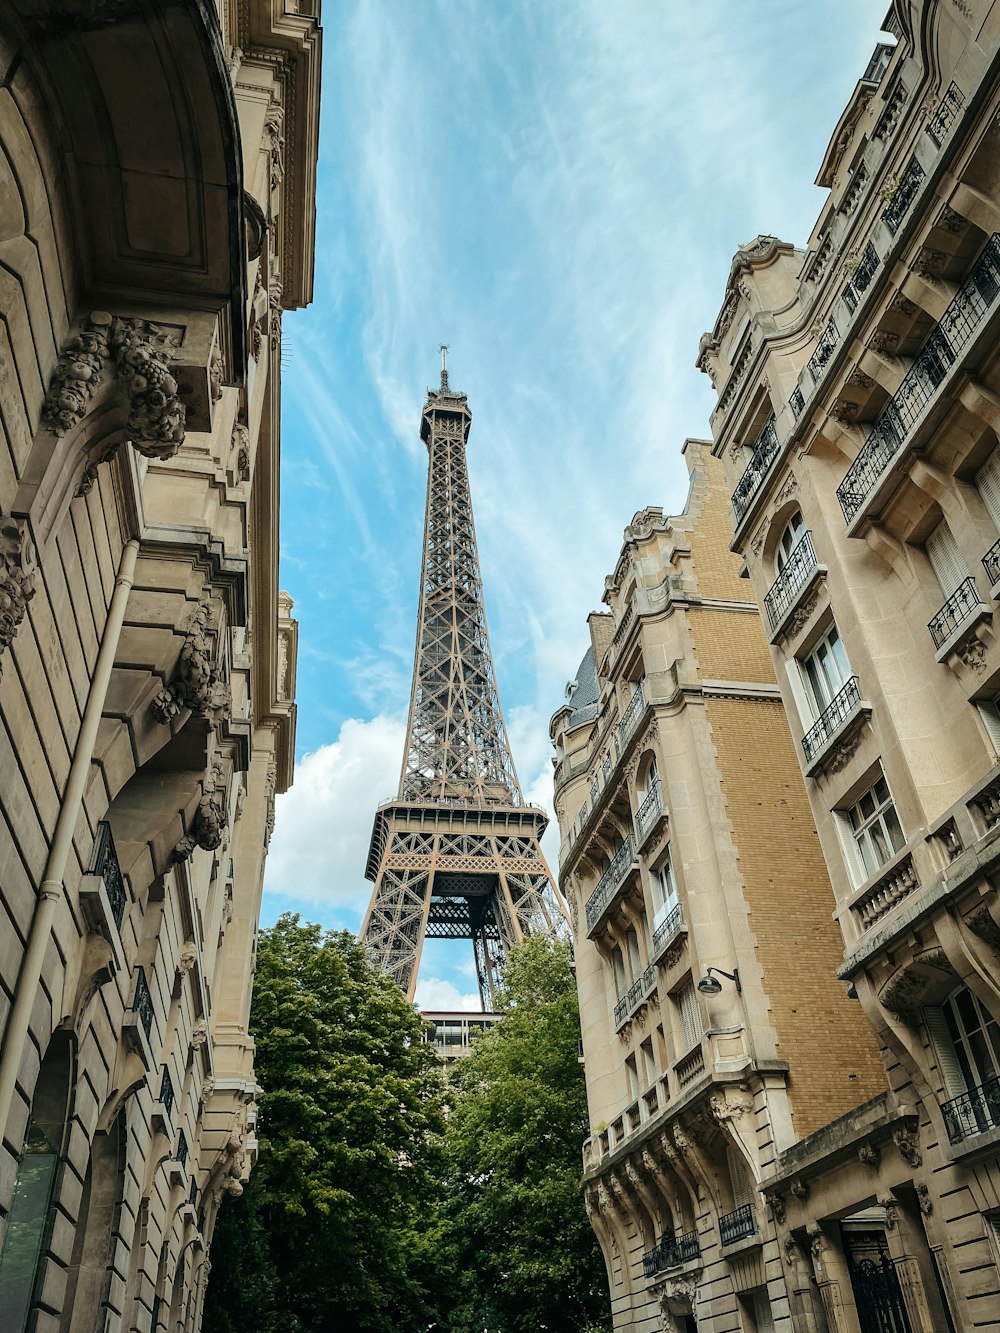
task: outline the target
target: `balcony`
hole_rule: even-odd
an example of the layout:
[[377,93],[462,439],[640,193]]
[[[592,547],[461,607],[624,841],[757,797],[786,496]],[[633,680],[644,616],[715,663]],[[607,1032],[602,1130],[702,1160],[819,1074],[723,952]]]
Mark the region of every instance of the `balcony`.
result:
[[806,365],[807,370],[814,385],[818,383],[824,370],[837,346],[839,341],[839,333],[835,320],[831,318],[819,339],[815,348]]
[[655,965],[650,964],[640,976],[635,980],[626,993],[617,1003],[614,1012],[614,1018],[616,1030],[621,1028],[633,1015],[656,985],[657,975]]
[[807,763],[806,773],[810,775],[820,768],[828,757],[835,741],[843,741],[867,717],[869,710],[861,696],[858,676],[851,676],[802,739],[802,745]]
[[882,215],[882,220],[893,235],[897,232],[913,201],[925,176],[925,170],[914,156],[910,161],[892,191]]
[[994,593],[1000,586],[1000,540],[998,540],[981,560],[992,590]]
[[723,1247],[728,1247],[742,1240],[754,1235],[757,1231],[757,1225],[754,1205],[747,1203],[719,1217],[719,1225],[721,1243]]
[[970,577],[962,581],[927,625],[935,648],[937,660],[944,661],[973,630],[978,623],[993,616],[991,610],[980,598],[974,578]]
[[1000,1128],[1000,1079],[994,1078],[942,1104],[943,1118],[950,1143],[957,1144],[973,1136]]
[[677,903],[660,923],[655,926],[652,939],[652,961],[658,963],[663,955],[675,941],[687,933],[681,904]]
[[880,261],[873,242],[869,241],[866,246],[843,293],[843,298],[852,315],[857,309],[861,296],[871,283]]
[[175,1099],[175,1094],[171,1076],[168,1067],[164,1066],[163,1069],[158,1097],[153,1109],[152,1117],[158,1128],[165,1132],[169,1133],[172,1111]]
[[81,877],[79,888],[79,902],[81,913],[89,931],[103,938],[111,948],[110,972],[125,971],[127,967],[121,940],[121,929],[127,905],[127,894],[115,847],[110,825],[107,821],[99,821],[91,866]]
[[679,1087],[684,1087],[705,1072],[705,1060],[703,1047],[700,1043],[674,1064],[674,1068]]
[[792,550],[785,564],[766,595],[764,601],[772,632],[776,632],[799,602],[803,593],[814,581],[814,575],[821,573],[814,547],[811,532],[806,531]]
[[754,498],[779,451],[779,445],[773,415],[759,435],[749,462],[732,496],[735,524],[737,528],[747,513]]
[[618,724],[618,739],[622,750],[634,731],[645,707],[645,694],[641,681],[636,687],[628,704]]
[[936,394],[939,387],[994,305],[1000,292],[1000,233],[994,233],[936,327],[928,337],[896,392],[876,419],[865,442],[837,491],[845,519],[849,524],[865,505]]
[[664,815],[664,810],[660,785],[658,779],[651,786],[639,806],[636,815],[636,836],[637,846],[641,847]]
[[964,96],[953,81],[949,86],[933,116],[925,127],[926,134],[939,149],[942,145],[964,103]]
[[857,917],[863,930],[870,929],[920,886],[913,867],[912,857],[908,854],[895,862],[851,904],[851,910]]
[[664,1236],[654,1248],[643,1255],[643,1268],[645,1277],[650,1278],[660,1273],[700,1258],[700,1249],[696,1230],[693,1230],[678,1237],[670,1235]]
[[140,1057],[146,1070],[152,1069],[154,1064],[151,1043],[153,1019],[153,1005],[144,967],[138,966],[134,970],[135,983],[131,1005],[124,1015],[122,1033],[124,1040]]
[[594,891],[588,899],[585,908],[588,935],[591,934],[615,896],[635,858],[631,840],[626,838],[613,857],[611,862],[601,876]]
[[183,1129],[180,1129],[178,1137],[178,1143],[175,1158],[182,1168],[186,1166],[189,1151],[187,1139]]

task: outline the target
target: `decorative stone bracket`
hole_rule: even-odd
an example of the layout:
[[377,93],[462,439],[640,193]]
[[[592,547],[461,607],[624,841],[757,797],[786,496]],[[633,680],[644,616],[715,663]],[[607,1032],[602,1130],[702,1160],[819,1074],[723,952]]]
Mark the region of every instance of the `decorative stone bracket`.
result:
[[222,668],[216,659],[215,635],[212,628],[213,617],[211,599],[201,600],[189,627],[179,657],[176,673],[172,683],[159,692],[152,701],[151,708],[158,721],[168,724],[185,707],[215,726],[222,724],[231,713],[232,705],[231,689],[224,677]]
[[0,514],[0,657],[11,644],[26,613],[27,604],[35,594],[36,566],[34,546],[24,521]]
[[205,778],[202,795],[188,833],[178,841],[171,857],[176,864],[188,859],[196,846],[212,852],[221,846],[226,823],[226,799],[227,789],[221,765],[216,764]]
[[147,320],[113,316],[105,311],[94,311],[80,332],[71,337],[60,355],[44,403],[42,417],[44,425],[59,437],[79,425],[97,389],[105,382],[105,362],[113,361],[117,378],[127,395],[129,410],[127,425],[132,445],[146,457],[165,460],[175,456],[184,440],[186,410],[178,395],[178,384],[171,370],[177,348],[170,336],[159,326]]

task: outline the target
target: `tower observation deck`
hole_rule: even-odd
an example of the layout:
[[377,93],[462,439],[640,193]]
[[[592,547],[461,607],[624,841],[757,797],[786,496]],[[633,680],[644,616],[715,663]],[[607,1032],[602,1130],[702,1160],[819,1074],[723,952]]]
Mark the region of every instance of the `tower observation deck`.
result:
[[465,395],[449,388],[445,348],[439,390],[429,390],[422,414],[421,436],[430,454],[415,660],[404,755],[397,798],[377,807],[365,874],[375,884],[360,936],[370,953],[413,1000],[424,938],[465,939],[473,942],[480,995],[485,1009],[493,1009],[500,965],[507,951],[530,933],[567,934],[566,912],[539,844],[548,820],[544,811],[523,801],[501,709],[486,623],[466,457],[472,415]]

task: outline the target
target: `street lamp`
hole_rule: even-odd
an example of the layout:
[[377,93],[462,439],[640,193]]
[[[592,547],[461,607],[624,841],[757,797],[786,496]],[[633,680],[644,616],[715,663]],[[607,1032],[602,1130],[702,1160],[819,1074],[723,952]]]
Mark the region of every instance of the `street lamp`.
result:
[[724,977],[734,982],[737,994],[741,994],[742,990],[738,968],[731,973],[718,968],[708,967],[705,974],[697,983],[697,990],[703,994],[716,995],[722,992],[722,985],[713,974]]

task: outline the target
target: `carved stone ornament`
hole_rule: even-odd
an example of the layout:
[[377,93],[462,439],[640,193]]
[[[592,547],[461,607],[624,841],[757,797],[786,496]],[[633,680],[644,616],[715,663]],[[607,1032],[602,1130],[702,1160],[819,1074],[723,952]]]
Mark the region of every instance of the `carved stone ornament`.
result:
[[104,362],[111,356],[109,341],[112,318],[107,312],[94,312],[85,323],[83,329],[69,339],[59,356],[43,405],[42,420],[52,433],[61,436],[77,425],[82,418],[93,394],[103,380]]
[[971,931],[986,943],[995,949],[1000,951],[1000,930],[988,908],[983,904],[970,916],[966,919],[966,923]]
[[166,460],[175,456],[185,438],[185,408],[177,395],[178,385],[169,368],[173,343],[156,325],[144,320],[113,318],[109,345],[116,360],[118,375],[128,394],[130,409],[127,424],[132,445],[145,457]]
[[856,401],[843,398],[838,398],[831,407],[830,412],[831,417],[842,425],[852,425],[856,422],[861,405]]
[[183,976],[190,973],[197,959],[198,953],[195,943],[191,940],[186,940],[179,951],[177,966],[178,973]]
[[284,158],[285,140],[282,132],[283,126],[283,111],[280,106],[271,105],[266,114],[264,127],[268,142],[270,165],[270,173],[269,177],[271,190],[277,189],[284,175]]
[[825,1247],[825,1239],[823,1234],[819,1227],[814,1226],[807,1228],[807,1235],[809,1239],[810,1249],[814,1260],[821,1262]]
[[801,1179],[797,1179],[791,1183],[791,1191],[794,1196],[801,1201],[805,1201],[809,1197],[810,1191],[810,1187],[807,1181]]
[[907,1165],[914,1169],[920,1166],[922,1162],[922,1156],[919,1150],[917,1137],[913,1132],[904,1128],[900,1128],[893,1132],[893,1140],[901,1157]]
[[885,1196],[877,1200],[884,1211],[885,1217],[885,1226],[887,1231],[892,1231],[898,1223],[898,1205],[895,1199],[891,1196]]
[[753,1107],[751,1098],[747,1096],[745,1086],[741,1084],[741,1092],[745,1095],[717,1092],[712,1094],[709,1100],[709,1104],[712,1117],[717,1124],[740,1118],[746,1113],[752,1111]]
[[277,776],[276,762],[273,758],[269,760],[265,783],[266,813],[264,835],[265,848],[269,848],[270,841],[274,831],[275,823],[275,799]]
[[775,508],[780,506],[797,493],[798,489],[797,476],[793,473],[789,472],[781,486],[776,492],[773,503]]
[[891,310],[900,314],[905,318],[913,318],[917,312],[917,307],[911,300],[901,293],[897,293],[891,302],[889,307]]
[[242,1182],[234,1176],[228,1174],[223,1181],[223,1189],[226,1194],[232,1197],[239,1197],[243,1194],[244,1190]]
[[859,368],[856,367],[846,381],[847,384],[867,391],[872,389],[875,385],[875,380]]
[[272,291],[269,295],[269,310],[270,314],[269,331],[270,344],[272,351],[276,352],[280,350],[282,332],[281,321],[282,312],[279,293]]
[[237,421],[233,427],[231,442],[232,450],[236,458],[235,472],[239,480],[244,482],[250,479],[250,437],[248,428],[244,423]]
[[797,1260],[799,1247],[797,1242],[792,1235],[787,1235],[784,1241],[785,1260],[788,1266],[794,1266]]
[[208,1026],[206,1020],[202,1018],[197,1020],[193,1026],[191,1034],[190,1042],[191,1048],[198,1049],[205,1045],[208,1037]]
[[203,1102],[210,1100],[214,1093],[215,1089],[215,1079],[211,1076],[207,1076],[202,1085],[201,1096]]
[[956,647],[953,656],[968,669],[977,674],[985,670],[986,665],[987,645],[974,634],[972,634]]
[[667,950],[663,958],[663,964],[665,968],[669,970],[676,966],[680,962],[685,950],[685,940],[681,939]]
[[936,224],[952,234],[961,234],[966,228],[966,221],[961,215],[946,205],[942,210]]
[[179,656],[177,670],[171,685],[160,691],[153,699],[151,708],[158,721],[166,724],[185,707],[214,725],[220,725],[231,708],[231,690],[223,678],[221,669],[215,660],[214,636],[210,635],[209,628],[212,617],[210,600],[200,602],[189,627]]
[[894,332],[882,330],[876,330],[869,339],[867,344],[870,349],[882,355],[889,356],[895,355],[895,350],[899,343],[899,335]]
[[861,1145],[858,1151],[858,1158],[861,1163],[873,1169],[878,1168],[881,1156],[880,1150],[877,1145],[871,1144]]
[[928,1216],[932,1214],[934,1205],[930,1195],[929,1187],[924,1182],[917,1182],[914,1187],[920,1210],[923,1215]]
[[35,551],[26,523],[22,520],[0,515],[0,656],[9,648],[25,616],[27,604],[36,593],[36,564]]
[[224,375],[224,360],[222,351],[217,342],[213,345],[210,362],[209,373],[211,396],[213,403],[220,401],[222,396]]
[[916,273],[930,283],[935,283],[947,264],[947,256],[944,252],[930,248],[924,246],[918,254],[913,266]]
[[807,624],[816,608],[819,600],[819,589],[815,587],[811,594],[793,610],[781,628],[785,636],[794,636]]
[[190,830],[176,845],[172,854],[173,862],[178,863],[187,860],[196,846],[208,851],[216,850],[222,843],[226,820],[225,800],[226,790],[220,769],[216,766],[206,778],[202,797],[197,808]]
[[771,1213],[776,1225],[780,1226],[784,1224],[786,1217],[786,1204],[783,1196],[777,1193],[766,1197]]
[[856,754],[861,744],[863,730],[859,728],[838,743],[831,752],[827,761],[824,766],[828,773],[837,773],[847,766]]

